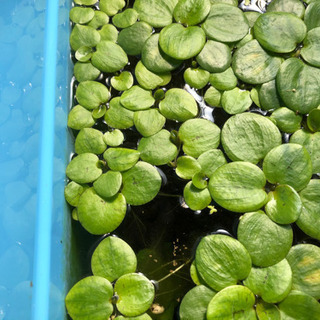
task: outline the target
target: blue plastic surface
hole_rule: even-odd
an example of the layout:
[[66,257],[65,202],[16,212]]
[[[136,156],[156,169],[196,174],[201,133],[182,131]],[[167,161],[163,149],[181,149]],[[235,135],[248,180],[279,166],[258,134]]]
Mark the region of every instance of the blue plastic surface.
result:
[[2,1],[0,15],[0,46],[2,54],[0,61],[0,232],[0,320],[30,319],[35,320],[61,320],[65,318],[64,298],[69,285],[70,273],[69,269],[70,239],[70,220],[63,193],[65,182],[65,167],[71,153],[71,143],[66,124],[70,100],[71,65],[68,41],[70,28],[68,14],[71,2],[66,0],[16,0]]

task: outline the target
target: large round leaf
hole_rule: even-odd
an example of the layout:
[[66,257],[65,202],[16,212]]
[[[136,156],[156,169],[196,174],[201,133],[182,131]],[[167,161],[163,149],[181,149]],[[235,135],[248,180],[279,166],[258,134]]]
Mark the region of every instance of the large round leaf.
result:
[[160,189],[161,185],[161,177],[159,173],[156,168],[149,164],[145,162],[138,162],[134,167],[127,171],[123,173],[123,187],[122,192],[126,199],[129,204],[136,205],[141,205],[149,202],[156,196]]
[[92,8],[74,7],[70,10],[69,16],[71,21],[75,23],[84,24],[88,23],[89,22],[93,19],[95,12]]
[[94,275],[103,277],[107,279],[112,282],[120,277],[125,274],[135,272],[137,265],[137,259],[134,252],[130,246],[126,242],[121,239],[113,236],[109,236],[102,240],[93,252],[91,260],[91,268]]
[[279,225],[274,222],[262,211],[253,212],[247,213],[241,217],[238,229],[238,238],[248,251],[252,259],[253,264],[260,267],[266,267],[271,266],[279,262],[285,258],[291,247],[293,239],[293,232],[290,225]]
[[76,138],[75,143],[75,152],[78,154],[85,153],[89,153],[100,154],[104,152],[107,146],[103,139],[103,135],[101,131],[91,128],[84,128],[82,129],[81,129]]
[[94,47],[100,42],[101,38],[99,32],[93,28],[89,26],[85,26],[78,24],[76,24],[73,29],[70,36],[70,42],[71,48],[75,51],[84,46],[89,47]]
[[122,194],[118,194],[111,198],[105,199],[101,198],[95,191],[93,188],[89,188],[81,195],[78,204],[78,217],[80,222],[85,229],[89,232],[97,235],[109,233],[113,231],[120,225],[124,218],[126,213],[126,202],[125,198]]
[[80,105],[77,105],[73,107],[69,113],[68,118],[68,127],[76,130],[80,130],[83,128],[89,128],[93,126],[95,122],[90,111]]
[[239,160],[251,162],[255,164],[262,160],[271,149],[281,144],[282,140],[281,133],[271,121],[260,115],[253,113],[241,113],[243,114],[234,115],[226,121],[222,129],[221,136],[221,140],[224,150],[229,158],[234,161],[238,161]]
[[195,56],[201,51],[205,44],[206,40],[205,33],[200,27],[196,26],[192,26],[186,28],[179,24],[174,23],[161,30],[159,38],[159,43],[161,48],[166,54],[175,59],[181,60],[185,60],[191,58]]
[[236,51],[234,55],[232,65],[235,75],[240,79],[245,82],[252,84],[261,84],[273,80],[276,76],[280,66],[281,62],[280,58],[271,56],[262,48],[257,40],[252,40],[247,43]]
[[206,283],[213,289],[218,291],[228,286],[237,284],[239,280],[245,279],[249,274],[251,267],[251,261],[250,256],[242,244],[237,240],[226,235],[215,234],[203,237],[197,248],[195,257],[196,267],[200,275]]
[[260,296],[265,302],[272,303],[277,303],[281,301],[288,295],[291,290],[292,284],[292,272],[288,261],[285,259],[274,265],[265,268],[261,268],[253,267],[250,272],[249,276],[244,280],[243,284],[247,287],[256,295]]
[[302,19],[304,15],[305,11],[305,8],[302,2],[298,0],[275,0],[268,4],[267,11],[268,12],[288,12],[294,14],[300,18]]
[[[290,13],[284,12],[271,12],[260,15],[255,23],[254,28],[254,34],[256,38],[263,47],[267,50],[278,53],[285,53],[293,51],[300,42],[305,38],[307,30],[306,26],[302,20],[295,15]],[[288,32],[288,29],[292,31]]]
[[140,155],[139,151],[133,149],[125,148],[108,148],[103,155],[104,159],[107,161],[108,166],[111,170],[118,171],[124,171],[128,170],[134,166],[137,162],[140,156]]
[[297,290],[303,292],[312,296],[316,299],[320,299],[320,248],[314,245],[308,244],[299,244],[291,248],[287,256],[287,259],[291,267],[293,275],[293,282],[292,286],[293,290]]
[[151,109],[147,110],[137,111],[134,114],[134,124],[139,133],[145,137],[151,136],[155,134],[161,130],[164,125],[166,121],[165,117],[161,115],[158,109]]
[[296,144],[291,143],[287,144],[283,144],[272,149],[266,156],[263,163],[263,170],[268,181],[274,184],[278,183],[283,184],[288,184],[298,191],[304,188],[310,180],[312,175],[312,164],[310,156],[307,150],[303,146]]
[[267,202],[267,195],[264,189],[266,183],[266,179],[262,171],[256,166],[247,162],[232,162],[219,167],[212,175],[209,182],[209,189],[213,200],[226,209],[231,211],[242,212],[250,211],[259,209]]
[[98,195],[103,198],[109,198],[115,196],[119,191],[121,187],[122,182],[122,178],[121,173],[117,171],[112,171],[110,170],[100,176],[93,184],[93,186]]
[[320,104],[320,97],[319,93],[320,87],[320,69],[307,65],[301,60],[297,58],[290,58],[281,65],[276,81],[278,91],[280,95],[287,107],[302,114],[305,114],[309,112]]
[[140,110],[144,110],[149,108],[154,104],[155,100],[152,95],[152,92],[144,89],[139,86],[135,85],[121,95],[120,102],[124,107],[130,110],[135,111]]
[[222,42],[235,42],[240,40],[248,33],[249,27],[248,22],[243,12],[238,8],[231,5],[221,3],[211,5],[210,12],[206,20],[202,26],[205,32],[209,38]]
[[197,89],[201,89],[207,85],[209,81],[210,73],[207,71],[201,68],[187,68],[184,73],[184,81],[192,87]]
[[65,302],[68,313],[74,320],[104,320],[110,317],[113,312],[113,306],[111,302],[111,299],[113,295],[113,288],[111,283],[107,279],[97,276],[91,276],[83,279],[76,283],[67,294]]
[[320,46],[320,27],[318,27],[313,29],[308,32],[306,37],[303,42],[304,46],[301,50],[301,55],[305,61],[306,61],[310,64],[315,67],[320,67],[320,58],[318,52],[319,54]]
[[179,130],[179,137],[183,145],[183,150],[186,154],[195,158],[198,158],[200,155],[208,150],[217,148],[220,142],[220,130],[218,126],[212,122],[208,120],[199,118],[200,119],[192,119],[187,121],[182,124]]
[[272,114],[270,118],[275,121],[275,123],[279,129],[283,132],[290,133],[292,133],[300,129],[301,126],[302,116],[291,110],[285,107],[281,107],[272,112]]
[[242,90],[237,87],[234,88],[234,89],[226,91],[223,92],[221,99],[221,105],[224,110],[229,114],[238,114],[243,112],[249,109],[253,102],[250,96],[250,92],[246,90]]
[[210,10],[211,5],[209,0],[179,0],[174,10],[173,14],[176,22],[183,24],[190,25],[196,25],[203,21],[207,16]]
[[114,288],[115,294],[117,294],[119,298],[117,302],[117,308],[120,312],[126,316],[137,316],[147,311],[150,307],[153,301],[155,295],[155,291],[154,286],[149,279],[144,276],[140,274],[134,273],[130,273],[124,275],[118,279],[116,283]]
[[66,201],[72,206],[77,207],[79,199],[81,195],[88,187],[88,185],[82,185],[77,183],[73,181],[72,181],[68,183],[64,190],[64,193]]
[[256,320],[256,316],[254,308],[255,301],[255,297],[251,291],[247,288],[243,286],[235,285],[224,289],[216,294],[210,302],[208,306],[207,315],[207,320],[227,320],[231,319],[246,320]]

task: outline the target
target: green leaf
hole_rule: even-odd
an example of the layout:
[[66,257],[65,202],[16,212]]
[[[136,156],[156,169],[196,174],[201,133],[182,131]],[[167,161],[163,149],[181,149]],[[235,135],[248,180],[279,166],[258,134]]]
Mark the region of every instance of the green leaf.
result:
[[256,212],[250,212],[243,215],[240,220],[237,233],[238,239],[245,247],[248,251],[255,266],[264,267],[272,266],[285,258],[291,247],[293,239],[293,232],[290,225],[279,225],[274,222],[262,211],[258,211]]
[[132,273],[136,271],[137,263],[137,259],[135,254],[133,250],[126,242],[119,238],[114,236],[108,236],[101,241],[95,249],[92,255],[91,262],[91,268],[94,275],[103,277],[112,282],[116,280],[125,274]]
[[137,316],[147,311],[151,305],[153,301],[155,295],[155,291],[154,286],[149,279],[144,276],[140,274],[135,273],[131,273],[122,276],[116,281],[114,289],[115,293],[119,296],[117,303],[117,308],[120,312],[126,316]]
[[213,200],[227,210],[238,212],[245,212],[260,209],[267,201],[267,195],[264,189],[266,183],[266,179],[262,171],[256,166],[247,162],[232,162],[219,167],[210,178],[209,185],[209,189]]
[[229,158],[233,161],[239,161],[239,160],[251,162],[255,164],[262,160],[271,149],[281,144],[282,140],[281,133],[271,121],[265,117],[254,113],[243,113],[230,117],[225,123],[222,129],[221,136],[221,140],[223,148]]
[[191,319],[196,320],[202,320],[206,318],[206,313],[208,305],[211,300],[215,294],[215,292],[203,285],[199,285],[189,290],[182,300],[179,309],[179,315],[181,320],[187,320]]
[[294,14],[300,18],[302,19],[304,15],[305,11],[305,8],[302,2],[298,0],[273,0],[267,7],[267,12],[288,12]]
[[[202,172],[198,172],[192,176],[192,184],[197,188],[201,190],[207,188],[208,182],[207,176]],[[211,203],[211,197],[209,192],[210,201]]]
[[113,76],[111,79],[111,86],[117,90],[120,91],[125,91],[131,88],[134,82],[134,79],[132,75],[129,71],[123,71],[117,76]]
[[252,104],[252,100],[250,96],[250,92],[246,90],[242,90],[237,87],[234,88],[234,89],[226,91],[223,92],[221,99],[221,105],[224,110],[228,113],[230,114],[234,114],[241,113],[249,109]]
[[115,15],[112,20],[113,24],[117,27],[122,29],[125,28],[132,26],[137,20],[139,15],[137,11],[131,8],[128,8],[122,12]]
[[85,26],[78,24],[76,24],[73,28],[70,37],[70,42],[71,48],[75,51],[84,46],[89,47],[94,47],[99,43],[101,38],[99,32],[93,28],[89,26]]
[[81,195],[88,187],[87,185],[82,185],[77,183],[73,181],[72,181],[68,183],[64,190],[64,195],[67,202],[72,206],[77,207],[79,199]]
[[177,160],[176,174],[181,178],[184,179],[188,180],[192,179],[193,176],[200,171],[201,171],[201,166],[195,158],[188,156],[180,156]]
[[104,104],[108,101],[110,97],[110,93],[106,86],[101,83],[94,81],[82,81],[78,86],[76,90],[76,98],[80,105],[81,105],[89,110],[92,110],[98,107],[102,104]]
[[115,129],[116,130],[106,132],[103,136],[103,138],[106,144],[113,147],[116,147],[122,144],[124,140],[124,136],[121,130]]
[[[100,28],[109,23],[109,16],[103,12],[101,11],[95,10],[94,12],[94,16],[92,20],[88,23],[88,25],[96,29]],[[101,40],[103,40],[102,37]]]
[[268,197],[268,201],[265,207],[266,214],[274,221],[279,224],[289,224],[295,222],[299,217],[301,213],[302,207],[302,203],[299,194],[291,187],[287,185],[278,185],[274,191],[269,192]]
[[207,71],[201,68],[187,68],[184,73],[183,75],[185,82],[191,86],[192,87],[197,89],[201,89],[206,86],[209,81],[210,73]]
[[152,27],[148,24],[144,22],[136,22],[131,26],[120,31],[118,38],[118,43],[128,55],[139,55],[146,40],[151,36],[152,32]]
[[95,80],[99,77],[100,73],[100,70],[94,67],[91,62],[86,62],[84,63],[80,62],[76,62],[74,66],[74,75],[77,81],[80,82],[88,80]]
[[96,235],[100,235],[112,232],[120,225],[124,218],[126,213],[127,208],[126,203],[125,197],[120,193],[111,198],[106,199],[102,198],[95,192],[94,188],[89,188],[81,195],[78,204],[78,217],[81,224],[87,231],[91,233]]
[[191,210],[202,210],[206,208],[211,202],[212,201],[209,190],[206,188],[201,189],[197,188],[190,180],[185,187],[183,192],[184,200]]
[[209,106],[214,107],[220,107],[221,95],[220,91],[213,87],[209,87],[207,91],[206,91],[204,96],[204,100]]
[[134,114],[134,124],[136,128],[142,136],[146,137],[151,136],[157,133],[161,130],[164,125],[166,121],[165,117],[161,115],[158,109],[150,109],[148,110],[136,111]]
[[178,153],[177,147],[171,142],[170,137],[170,132],[164,129],[151,136],[142,138],[139,143],[138,148],[139,153],[140,151],[140,158],[145,161],[153,165],[162,165],[166,164],[175,159]]
[[320,104],[320,97],[319,93],[320,87],[320,69],[307,65],[301,60],[297,58],[289,58],[281,66],[276,79],[277,87],[280,96],[287,107],[302,114],[305,114],[309,112]]
[[[259,16],[254,26],[254,35],[261,45],[263,47],[267,50],[278,53],[287,53],[293,51],[300,42],[305,38],[307,31],[306,26],[302,20],[295,15],[290,13],[284,12],[270,12]],[[287,31],[289,29],[293,31],[289,33]]]
[[134,166],[137,162],[140,156],[140,152],[136,150],[132,149],[124,148],[109,148],[104,152],[103,156],[107,163],[110,169],[116,171],[124,171],[128,170]]
[[274,80],[278,72],[281,62],[281,58],[272,56],[270,55],[262,48],[257,40],[252,40],[247,43],[236,51],[233,57],[232,67],[235,74],[239,79],[247,83],[254,84],[260,84]]
[[218,319],[225,320],[229,319],[248,320],[255,320],[256,318],[254,307],[255,302],[255,298],[252,292],[248,288],[239,285],[235,285],[224,289],[216,294],[210,302],[208,306],[207,315],[207,320],[213,320]]
[[[250,28],[253,28],[254,24],[259,16],[261,15],[261,13],[254,11],[246,11],[244,12],[246,19],[247,17],[248,23]],[[270,5],[269,3],[268,8]],[[246,38],[248,35],[245,37]]]
[[220,130],[218,126],[209,120],[199,118],[197,119],[192,119],[187,121],[182,124],[179,130],[179,137],[183,145],[183,150],[186,154],[195,158],[198,158],[200,155],[208,150],[217,148],[220,142]]
[[198,107],[196,102],[192,95],[186,91],[182,89],[177,88],[173,88],[168,90],[165,95],[165,98],[160,102],[159,107],[161,114],[168,119],[183,122],[189,119],[196,117],[198,113]]
[[298,130],[299,130],[301,126],[302,116],[289,109],[285,107],[281,107],[272,112],[270,118],[274,120],[278,128],[282,131],[288,133],[293,133]]
[[118,71],[122,69],[128,62],[128,58],[126,54],[122,48],[117,44],[111,41],[102,40],[97,46],[96,50],[93,54],[91,60],[93,65],[101,71],[109,73]]
[[245,247],[237,240],[225,235],[215,234],[213,235],[205,236],[200,242],[196,250],[195,260],[197,269],[200,275],[209,286],[215,290],[219,291],[229,286],[237,284],[239,280],[245,279],[249,274],[251,267],[251,259]]
[[104,12],[109,16],[113,16],[119,11],[124,8],[126,4],[125,0],[100,0],[99,5],[100,10]]
[[307,120],[307,124],[309,129],[314,132],[319,131],[320,131],[320,109],[315,109],[311,110],[308,116]]
[[248,33],[249,27],[248,22],[243,12],[238,8],[234,6],[221,3],[211,5],[210,12],[206,20],[203,24],[202,27],[209,38],[217,41],[230,43],[231,42],[235,42],[240,40]]
[[308,31],[318,27],[320,27],[319,12],[320,14],[320,4],[318,1],[314,1],[314,2],[309,4],[305,12],[304,21],[307,27]]
[[306,187],[311,178],[312,174],[312,164],[310,156],[307,150],[303,146],[296,144],[290,143],[288,144],[283,144],[272,149],[266,156],[263,163],[263,170],[268,181],[274,184],[278,183],[283,184],[287,184],[293,187],[297,192]]
[[231,67],[225,70],[225,71],[217,73],[212,73],[210,76],[209,81],[212,86],[219,90],[231,90],[235,88],[237,84],[237,79]]
[[92,115],[94,119],[98,119],[102,118],[105,114],[107,109],[106,106],[107,105],[100,105],[100,106],[92,111]]
[[99,33],[101,37],[101,41],[110,41],[116,43],[118,38],[118,31],[113,25],[109,24],[105,25],[99,30]]
[[161,185],[161,177],[157,169],[148,163],[140,161],[133,167],[127,171],[122,173],[123,177],[123,187],[122,191],[128,203],[132,205],[141,205],[150,202],[158,193],[160,189]]
[[78,61],[82,62],[86,62],[90,60],[92,55],[92,49],[89,47],[81,47],[76,51],[75,56],[75,57]]
[[93,183],[93,187],[97,194],[101,197],[105,199],[106,198],[110,198],[116,195],[119,191],[121,187],[122,183],[122,176],[120,172],[116,171],[107,171],[107,172],[103,174]]
[[198,163],[200,164],[201,168],[201,172],[203,172],[207,177],[211,177],[211,176],[218,168],[227,163],[227,162],[223,153],[220,149],[213,149],[205,152],[200,155],[198,159]]
[[77,154],[88,153],[93,153],[98,155],[103,153],[106,149],[107,146],[103,139],[103,135],[101,131],[91,128],[85,128],[81,129],[76,138],[75,143],[75,151]]
[[85,24],[89,22],[93,19],[95,12],[92,8],[74,7],[70,10],[69,16],[71,21],[75,23],[81,24]]
[[99,159],[96,154],[88,153],[85,153],[75,156],[68,165],[66,169],[66,175],[72,180],[80,184],[89,183],[95,181],[102,173],[102,169],[99,168]]
[[262,110],[267,110],[280,108],[282,103],[281,103],[279,95],[277,91],[276,84],[276,80],[272,80],[270,81],[262,84],[258,91],[260,104]]
[[261,268],[253,267],[250,272],[249,276],[244,280],[243,284],[247,287],[256,295],[260,296],[265,302],[272,303],[277,303],[281,301],[288,295],[291,290],[292,282],[292,273],[288,260],[284,259],[279,262],[271,266],[265,268]]
[[262,300],[259,300],[256,304],[256,312],[259,320],[281,320],[281,317],[280,312],[276,305],[267,303]]
[[155,100],[152,95],[152,93],[150,90],[146,90],[142,88],[139,86],[135,85],[121,95],[120,101],[121,105],[128,109],[133,111],[144,110],[149,108],[154,105]]
[[113,307],[110,301],[113,295],[113,289],[111,283],[106,279],[96,276],[91,276],[83,279],[76,283],[67,294],[65,302],[68,313],[74,320],[104,320],[110,317],[113,312]]
[[69,113],[68,118],[68,127],[76,130],[80,130],[83,128],[89,128],[93,126],[95,122],[90,111],[80,105],[77,105],[73,107]]
[[177,23],[174,23],[168,26],[167,26],[161,30],[159,38],[159,44],[161,48],[166,54],[175,59],[181,60],[185,60],[191,58],[195,56],[201,51],[205,44],[206,40],[205,33],[201,28],[197,26],[193,26],[185,28],[181,25]]

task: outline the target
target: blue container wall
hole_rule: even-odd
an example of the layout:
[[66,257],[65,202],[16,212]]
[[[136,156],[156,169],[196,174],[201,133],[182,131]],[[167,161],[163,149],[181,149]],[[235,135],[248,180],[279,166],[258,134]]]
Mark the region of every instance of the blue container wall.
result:
[[[36,319],[42,315],[42,320],[65,319],[64,298],[71,280],[70,263],[70,220],[63,193],[65,182],[65,167],[71,151],[70,137],[66,125],[70,99],[70,91],[71,67],[68,41],[70,27],[68,17],[70,0],[50,1],[59,7],[56,29],[57,33],[56,63],[55,67],[56,75],[52,75],[51,79],[54,83],[53,94],[53,131],[46,140],[46,150],[52,151],[52,166],[43,164],[43,151],[40,147],[46,128],[42,128],[43,109],[51,102],[46,100],[44,68],[48,62],[45,49],[46,20],[50,14],[47,9],[49,4],[44,0],[13,0],[2,1],[0,15],[0,46],[1,50],[0,69],[0,251],[0,320]],[[46,192],[39,190],[39,173],[45,169],[52,176],[52,185],[41,186]],[[50,221],[49,232],[46,238],[39,238],[38,234],[42,227],[38,222],[40,217],[45,217],[45,221]],[[35,292],[49,303],[47,310],[41,315],[35,315],[35,310],[39,310],[39,300],[35,298]],[[39,197],[46,193],[52,195],[52,206],[43,210]],[[48,269],[45,260],[41,263],[43,251],[48,251]],[[49,272],[49,282],[42,284],[42,276]],[[50,291],[45,292],[47,284]]]

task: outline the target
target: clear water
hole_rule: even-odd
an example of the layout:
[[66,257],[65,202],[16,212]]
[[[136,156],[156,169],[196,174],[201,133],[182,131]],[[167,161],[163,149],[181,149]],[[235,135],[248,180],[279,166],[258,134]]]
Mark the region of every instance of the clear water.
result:
[[[42,98],[42,80],[44,53],[45,0],[13,0],[9,1],[1,1],[0,22],[0,46],[1,50],[0,69],[0,232],[0,320],[31,319],[31,305],[33,282],[34,237],[37,196],[40,118]],[[51,272],[52,304],[50,319],[64,319],[64,300],[66,281],[62,277],[63,262],[66,248],[64,248],[64,230],[69,226],[63,215],[64,209],[63,192],[65,163],[69,152],[66,132],[67,108],[69,104],[69,55],[68,46],[69,28],[68,15],[70,2],[63,0],[60,3],[59,40],[57,74],[57,94],[55,114],[56,118],[55,134],[54,181],[53,189],[54,199],[52,234],[52,268]]]

